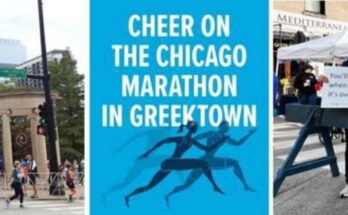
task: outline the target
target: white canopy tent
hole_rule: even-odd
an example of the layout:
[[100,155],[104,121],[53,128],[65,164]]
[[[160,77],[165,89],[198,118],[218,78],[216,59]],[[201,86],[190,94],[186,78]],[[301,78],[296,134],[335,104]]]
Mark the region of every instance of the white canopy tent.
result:
[[278,49],[277,58],[277,66],[276,70],[277,70],[276,74],[278,75],[278,66],[280,61],[287,60],[307,60],[316,61],[331,62],[335,63],[335,59],[344,58],[348,58],[348,31],[343,31],[338,33],[327,36],[322,38],[316,39],[303,43],[291,46]]

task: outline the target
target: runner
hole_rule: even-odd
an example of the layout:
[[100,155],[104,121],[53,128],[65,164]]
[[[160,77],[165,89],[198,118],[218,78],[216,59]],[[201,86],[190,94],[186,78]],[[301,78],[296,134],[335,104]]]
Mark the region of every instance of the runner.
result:
[[68,188],[68,193],[69,197],[68,201],[71,202],[73,201],[73,198],[76,194],[76,190],[74,181],[75,175],[73,168],[69,163],[67,166],[68,169],[66,173],[66,184]]
[[192,138],[192,134],[197,132],[198,127],[197,123],[193,121],[189,121],[186,125],[182,125],[179,130],[179,132],[182,132],[184,126],[188,129],[188,133],[184,136],[179,136],[165,139],[157,143],[156,145],[141,156],[141,160],[145,158],[151,153],[158,148],[164,144],[175,143],[176,145],[173,155],[169,158],[163,161],[161,165],[161,169],[157,172],[149,183],[145,186],[140,187],[136,189],[131,193],[125,196],[125,203],[129,208],[129,203],[130,197],[134,196],[147,191],[151,189],[157,185],[162,181],[174,170],[186,170],[198,168],[202,169],[203,173],[207,178],[212,185],[215,191],[221,194],[225,193],[219,188],[214,179],[210,168],[207,162],[201,159],[195,159],[181,158],[186,151],[193,145],[197,146],[199,149],[207,151],[214,149],[220,142],[217,143],[211,147],[207,147],[201,144]]
[[[215,155],[218,149],[225,143],[235,146],[239,146],[245,142],[256,130],[250,130],[249,134],[237,141],[233,139],[227,135],[224,134],[228,132],[230,127],[227,121],[220,122],[219,131],[210,131],[197,135],[194,139],[198,140],[203,139],[207,139],[207,146],[209,147],[218,143],[222,143],[213,149],[214,150],[207,151],[205,155],[201,157],[201,159],[207,161],[211,169],[216,170],[221,170],[225,169],[232,168],[236,176],[237,176],[244,186],[245,190],[250,191],[255,191],[247,183],[243,173],[238,161],[234,159],[225,157],[216,157]],[[169,205],[169,200],[170,196],[183,191],[187,189],[197,181],[203,174],[202,169],[193,169],[184,183],[174,188],[170,193],[164,196],[168,207]]]
[[20,170],[20,163],[19,161],[15,161],[14,164],[14,168],[12,172],[12,179],[11,188],[14,189],[15,193],[13,196],[8,199],[5,200],[6,206],[8,209],[11,201],[19,197],[20,202],[20,206],[18,207],[22,208],[24,207],[23,205],[23,201],[24,195],[22,187],[21,179],[23,176]]

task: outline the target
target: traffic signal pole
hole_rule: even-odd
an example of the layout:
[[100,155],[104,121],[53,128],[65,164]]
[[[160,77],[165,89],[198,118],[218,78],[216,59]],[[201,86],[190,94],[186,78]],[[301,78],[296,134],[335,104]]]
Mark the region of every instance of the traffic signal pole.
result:
[[[47,56],[45,36],[44,21],[42,4],[42,0],[38,0],[39,23],[40,29],[41,52],[43,73],[42,79],[44,88],[47,115],[47,127],[48,145],[50,157],[49,161],[50,163],[50,173],[57,173],[59,170],[57,158],[56,143],[56,138],[55,125],[53,108],[53,104],[50,92],[50,77],[48,71]],[[54,181],[52,184],[57,185]]]

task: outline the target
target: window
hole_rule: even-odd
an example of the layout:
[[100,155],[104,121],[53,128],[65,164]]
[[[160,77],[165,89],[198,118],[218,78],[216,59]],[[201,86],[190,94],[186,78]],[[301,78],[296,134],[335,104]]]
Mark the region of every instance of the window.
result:
[[325,1],[323,0],[305,0],[305,11],[313,13],[325,15]]

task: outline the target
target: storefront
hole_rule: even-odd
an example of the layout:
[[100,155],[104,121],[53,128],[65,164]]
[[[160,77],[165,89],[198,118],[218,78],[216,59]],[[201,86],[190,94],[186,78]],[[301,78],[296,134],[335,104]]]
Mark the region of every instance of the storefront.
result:
[[[348,29],[348,20],[345,22],[329,19],[328,17],[319,14],[315,15],[309,15],[305,12],[301,13],[295,13],[278,10],[274,10],[273,15],[273,49],[274,71],[276,71],[277,52],[280,47],[284,47],[304,42],[310,40],[315,39],[346,30]],[[284,105],[287,103],[296,101],[295,91],[291,84],[294,78],[300,71],[302,62],[292,61],[284,61],[279,65],[277,78],[278,84],[275,88],[277,91],[278,98],[275,102],[275,106],[279,106],[279,113],[284,113]],[[324,62],[315,62],[311,61],[310,63],[314,68],[314,72],[317,76],[322,73],[324,69]]]
[[[332,20],[322,15],[312,16],[297,13],[293,13],[279,10],[274,10],[273,15],[273,50],[274,62],[276,62],[276,54],[279,47],[289,46],[290,45],[307,41],[308,40],[319,38],[329,34],[331,34],[348,29],[348,19],[347,22]],[[293,63],[288,62],[289,65],[281,67],[281,70],[288,70],[283,72],[286,75],[290,75],[287,73],[291,73],[291,67],[294,67]]]

